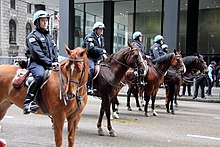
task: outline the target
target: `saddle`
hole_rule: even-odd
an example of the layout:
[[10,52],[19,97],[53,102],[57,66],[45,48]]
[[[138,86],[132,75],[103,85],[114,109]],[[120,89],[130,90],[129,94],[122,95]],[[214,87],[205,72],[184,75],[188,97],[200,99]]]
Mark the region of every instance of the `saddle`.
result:
[[[34,79],[33,75],[29,72],[30,71],[24,68],[19,68],[17,71],[15,76],[12,81],[12,85],[14,88],[19,89],[23,87],[23,86],[27,86],[27,87],[31,84]],[[40,87],[40,88],[37,93],[36,96],[36,100],[39,105],[44,113],[46,114],[50,114],[49,113],[46,107],[42,97],[41,91],[44,85],[46,84],[51,73],[51,70],[46,70],[43,78],[43,83]],[[22,66],[18,65],[19,66],[21,67]]]

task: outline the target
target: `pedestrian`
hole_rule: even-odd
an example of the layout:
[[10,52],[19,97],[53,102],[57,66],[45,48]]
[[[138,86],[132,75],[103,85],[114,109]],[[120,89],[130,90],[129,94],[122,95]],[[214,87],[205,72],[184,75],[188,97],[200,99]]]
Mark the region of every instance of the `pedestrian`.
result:
[[106,51],[104,45],[104,38],[103,33],[105,29],[105,25],[101,22],[96,22],[93,26],[93,31],[91,32],[85,37],[84,42],[82,46],[82,47],[86,48],[84,47],[88,46],[87,56],[88,56],[90,72],[88,77],[87,86],[87,92],[91,94],[92,94],[97,90],[93,89],[92,88],[92,79],[94,75],[95,68],[95,64],[100,60],[103,60],[103,58],[106,58],[106,54],[105,56]]
[[163,36],[159,35],[156,35],[154,39],[154,43],[151,47],[150,50],[150,54],[151,60],[157,59],[158,58],[164,55],[165,55],[165,53],[162,48],[163,43],[164,45],[164,40]]
[[34,99],[36,95],[38,90],[42,84],[43,83],[43,79],[45,72],[45,70],[50,69],[52,69],[53,66],[58,65],[57,52],[56,45],[52,38],[49,34],[48,26],[50,17],[48,13],[47,12],[43,10],[39,10],[34,14],[33,18],[34,24],[37,28],[34,30],[27,36],[26,43],[28,49],[26,55],[28,56],[29,60],[28,66],[27,68],[32,74],[34,78],[34,80],[32,81],[27,89],[27,93],[25,97],[23,113],[25,114],[29,114],[31,112],[35,112],[37,111],[39,107],[34,101]]
[[216,74],[216,87],[220,87],[220,60],[217,67],[216,65],[216,72],[215,70]]
[[[134,45],[138,47],[141,51],[143,59],[147,60],[146,59],[146,55],[144,47],[142,43],[142,33],[139,31],[137,31],[133,33],[132,38],[133,40],[132,45]],[[144,75],[143,71],[140,70],[142,69],[137,69],[137,75],[136,73],[137,77],[137,84],[140,86],[145,86]]]
[[208,96],[212,96],[212,89],[214,81],[216,80],[215,71],[216,62],[215,61],[211,61],[210,65],[208,67],[208,73],[207,80],[208,88],[206,92],[206,93]]
[[205,73],[201,73],[199,70],[196,74],[195,82],[195,86],[193,99],[197,98],[199,89],[200,86],[201,94],[201,98],[205,98],[205,90],[206,78],[206,74]]

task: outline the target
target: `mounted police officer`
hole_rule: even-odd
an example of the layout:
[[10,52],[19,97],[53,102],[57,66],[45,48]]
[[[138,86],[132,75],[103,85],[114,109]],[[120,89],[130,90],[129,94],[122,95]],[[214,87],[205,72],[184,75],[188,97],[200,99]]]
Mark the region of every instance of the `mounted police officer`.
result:
[[27,69],[31,72],[34,78],[34,79],[30,84],[27,90],[27,93],[24,102],[24,107],[23,112],[24,114],[28,114],[31,112],[35,112],[37,111],[39,107],[34,101],[36,95],[38,90],[42,84],[43,82],[43,78],[46,69],[52,69],[53,66],[58,64],[58,62],[56,50],[56,46],[54,42],[49,34],[48,25],[50,16],[49,15],[46,11],[40,10],[35,13],[33,17],[34,25],[36,26],[36,30],[33,31],[27,36],[26,43],[28,49],[26,54],[29,56],[29,61]]
[[84,40],[84,42],[82,46],[82,47],[86,48],[84,47],[88,46],[87,57],[88,55],[90,71],[88,78],[87,85],[87,92],[92,94],[95,90],[95,88],[93,92],[92,87],[92,79],[94,75],[95,67],[95,63],[100,60],[103,60],[103,56],[106,52],[104,45],[104,38],[103,34],[105,27],[105,25],[101,22],[96,22],[93,26],[93,31],[86,36]]
[[[138,31],[137,31],[133,33],[132,38],[133,40],[132,45],[134,45],[138,47],[139,48],[140,48],[142,55],[143,59],[147,60],[146,59],[146,55],[144,47],[142,43],[142,33]],[[143,73],[139,70],[141,69],[138,69],[137,75],[138,83],[136,83],[140,86],[145,86],[144,77]]]
[[163,52],[162,45],[164,44],[164,40],[163,36],[159,35],[156,35],[154,39],[154,44],[151,46],[150,51],[150,55],[152,60],[156,59],[163,55],[165,55],[164,50]]

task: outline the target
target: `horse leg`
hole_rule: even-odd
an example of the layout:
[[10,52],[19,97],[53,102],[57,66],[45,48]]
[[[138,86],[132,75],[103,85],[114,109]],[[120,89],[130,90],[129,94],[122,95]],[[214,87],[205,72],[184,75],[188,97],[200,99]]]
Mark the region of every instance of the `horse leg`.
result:
[[171,102],[170,109],[172,114],[175,114],[173,106],[173,99],[174,95],[171,100]]
[[112,127],[110,117],[110,103],[106,103],[105,107],[106,106],[105,114],[106,112],[107,123],[107,127],[109,131],[109,135],[112,137],[115,137],[116,135]]
[[138,88],[138,93],[140,101],[141,101],[141,105],[144,106],[144,100],[143,95],[143,91],[141,87]]
[[1,121],[4,117],[8,109],[12,104],[9,100],[5,100],[1,102],[0,105],[0,119]]
[[155,100],[156,96],[152,96],[151,99],[152,99],[152,103],[151,108],[152,108],[153,116],[158,116],[157,112],[156,112],[154,107],[155,103]]
[[79,115],[78,113],[78,115],[74,120],[74,116],[73,118],[72,116],[67,118],[68,122],[68,130],[69,134],[68,135],[68,139],[69,147],[73,147],[74,145],[75,138],[76,132],[77,127],[79,122],[82,115],[82,113],[81,111]]
[[[100,136],[104,136],[104,133],[102,127],[101,128],[103,116],[105,111],[104,112],[104,107],[103,103],[104,105],[104,100],[102,100],[101,105],[100,112],[97,124],[98,131],[98,135]],[[109,115],[109,117],[110,117],[110,116]]]
[[174,101],[176,107],[178,107],[177,96],[177,94],[175,94]]
[[169,99],[169,94],[170,92],[168,88],[168,84],[166,90],[166,104],[165,102],[167,113],[170,113],[169,104],[170,100]]
[[136,108],[137,106],[139,111],[143,111],[140,106],[139,100],[138,97],[138,88],[134,90],[133,94],[135,98],[136,102]]
[[[55,115],[52,115],[53,121],[54,132],[55,138],[56,147],[61,147],[62,145],[62,134],[65,118],[65,117],[64,113],[57,112]],[[61,109],[56,109],[59,110]]]
[[144,94],[145,104],[144,109],[146,118],[147,117],[149,117],[148,110],[148,106],[150,98],[150,96],[146,94]]
[[112,110],[113,112],[112,117],[116,119],[119,119],[119,116],[117,110],[118,108],[117,106],[117,109],[116,109],[115,105],[116,107],[116,103],[118,107],[118,102],[118,101],[117,97],[113,99],[112,102]]
[[132,111],[131,107],[130,106],[130,98],[132,91],[133,88],[131,87],[130,86],[127,92],[127,109],[128,111]]

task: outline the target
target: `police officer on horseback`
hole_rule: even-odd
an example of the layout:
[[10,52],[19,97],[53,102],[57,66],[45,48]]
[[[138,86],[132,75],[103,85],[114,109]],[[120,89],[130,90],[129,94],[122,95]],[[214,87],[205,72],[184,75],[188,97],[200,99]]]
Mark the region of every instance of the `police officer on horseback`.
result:
[[[138,47],[139,48],[140,48],[142,55],[143,59],[147,60],[146,59],[146,56],[144,47],[142,43],[142,33],[138,31],[137,31],[133,33],[132,38],[133,40],[132,45],[134,45]],[[139,71],[142,69],[138,69],[137,75],[138,83],[136,83],[140,86],[145,86],[144,77],[144,76],[143,72]]]
[[162,48],[163,43],[164,45],[164,40],[163,36],[159,35],[156,35],[154,39],[154,44],[151,46],[150,51],[150,55],[152,60],[156,59],[163,55],[165,55],[165,53]]
[[54,42],[49,34],[48,25],[50,16],[47,12],[43,10],[39,10],[34,14],[33,18],[34,24],[37,28],[29,34],[26,39],[26,44],[28,49],[26,54],[29,58],[29,61],[27,69],[30,71],[34,78],[34,79],[30,84],[27,90],[27,93],[25,97],[23,113],[25,114],[29,114],[31,112],[35,112],[37,111],[39,107],[34,101],[34,100],[39,89],[43,82],[43,77],[45,73],[45,70],[50,69],[52,69],[53,66],[58,64],[58,62],[56,48],[55,42]]
[[100,60],[103,60],[104,57],[103,57],[106,52],[104,45],[104,38],[103,34],[105,27],[105,25],[101,22],[96,22],[93,26],[93,31],[86,36],[84,40],[84,42],[82,46],[83,47],[85,48],[87,45],[88,49],[87,54],[89,60],[89,64],[90,72],[88,77],[87,86],[87,92],[91,94],[94,93],[95,89],[92,89],[92,79],[94,75],[95,67],[95,63]]

